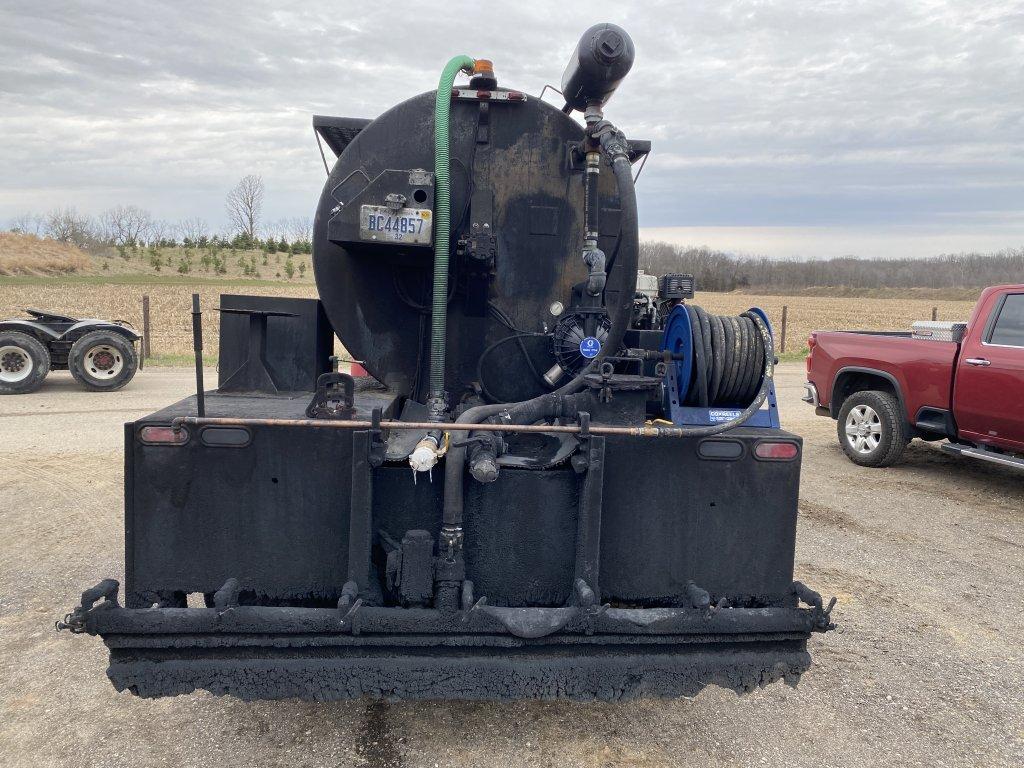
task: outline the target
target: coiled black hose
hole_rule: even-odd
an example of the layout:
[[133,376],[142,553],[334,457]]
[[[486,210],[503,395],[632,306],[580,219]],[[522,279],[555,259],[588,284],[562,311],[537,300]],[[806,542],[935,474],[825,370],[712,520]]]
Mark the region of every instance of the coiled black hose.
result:
[[765,371],[766,346],[760,330],[749,312],[736,316],[723,316],[710,314],[698,306],[687,305],[686,310],[689,316],[693,340],[693,363],[691,377],[684,404],[690,406],[708,407],[719,406],[745,406],[757,397]]

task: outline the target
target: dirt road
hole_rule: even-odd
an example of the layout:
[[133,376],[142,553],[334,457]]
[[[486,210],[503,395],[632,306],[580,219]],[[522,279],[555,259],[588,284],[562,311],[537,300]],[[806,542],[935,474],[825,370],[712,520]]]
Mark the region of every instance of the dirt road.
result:
[[802,365],[782,365],[779,378],[784,424],[806,438],[797,557],[797,577],[839,600],[835,615],[843,630],[812,639],[813,666],[795,690],[780,683],[744,697],[710,688],[691,701],[637,701],[616,705],[567,703],[364,703],[243,702],[201,694],[151,702],[116,693],[105,679],[106,652],[98,640],[54,633],[53,621],[75,604],[79,591],[103,577],[123,574],[121,423],[189,393],[192,373],[183,369],[148,369],[120,394],[98,395],[79,391],[66,374],[54,374],[39,394],[0,399],[0,761],[2,766],[439,766],[874,766],[1007,766],[1024,764],[1024,478],[1008,469],[956,460],[921,442],[910,446],[905,464],[889,470],[859,469],[844,458],[836,442],[833,421],[817,418],[799,401]]

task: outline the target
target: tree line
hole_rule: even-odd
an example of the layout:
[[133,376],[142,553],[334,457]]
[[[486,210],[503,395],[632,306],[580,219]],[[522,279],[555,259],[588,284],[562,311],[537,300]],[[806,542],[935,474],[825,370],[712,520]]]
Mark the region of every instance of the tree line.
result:
[[50,238],[92,251],[112,246],[120,250],[151,247],[162,248],[200,248],[215,247],[293,254],[312,253],[312,220],[304,217],[281,219],[265,225],[262,220],[264,185],[261,176],[250,175],[243,178],[226,196],[225,207],[230,227],[227,231],[216,232],[204,219],[196,217],[171,222],[157,218],[150,211],[135,205],[117,205],[94,216],[80,213],[73,207],[56,208],[46,213],[27,213],[13,219],[8,227],[10,231]]
[[640,244],[640,268],[649,273],[659,275],[674,272],[693,274],[698,290],[725,292],[741,289],[784,290],[824,287],[844,287],[861,289],[896,288],[976,288],[1003,283],[1024,282],[1024,248],[1008,249],[991,254],[975,253],[945,254],[930,258],[885,258],[773,259],[761,256],[737,256],[705,247],[681,247],[665,242],[645,241]]

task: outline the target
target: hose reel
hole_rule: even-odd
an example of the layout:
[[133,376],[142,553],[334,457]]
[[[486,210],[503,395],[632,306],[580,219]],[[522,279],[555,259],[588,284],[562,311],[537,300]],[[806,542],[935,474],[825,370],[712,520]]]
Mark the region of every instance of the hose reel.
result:
[[[666,322],[662,348],[678,356],[670,365],[668,400],[673,412],[680,408],[723,409],[744,409],[757,397],[763,381],[766,359],[766,346],[764,338],[753,318],[754,313],[770,328],[767,318],[761,309],[754,309],[737,316],[714,315],[694,305],[678,305],[671,312]],[[773,391],[768,401],[773,416],[777,419]],[[716,421],[715,415],[716,411],[711,413],[711,421]]]

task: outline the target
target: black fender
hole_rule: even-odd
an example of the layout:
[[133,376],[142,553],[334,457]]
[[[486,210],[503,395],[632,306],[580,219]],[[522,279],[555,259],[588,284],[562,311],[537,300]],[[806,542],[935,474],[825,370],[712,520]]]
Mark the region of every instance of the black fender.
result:
[[886,371],[874,368],[855,366],[847,366],[838,370],[834,376],[830,396],[829,407],[832,418],[838,418],[841,403],[837,402],[838,386],[844,375],[850,373],[859,373],[877,376],[886,380],[891,383],[900,406],[904,421],[909,423],[902,387],[894,375]]
[[108,321],[93,319],[83,319],[78,321],[55,339],[62,341],[74,341],[88,333],[96,331],[104,331],[118,334],[133,342],[140,340],[143,336],[127,325]]
[[[16,318],[0,321],[0,331],[13,331],[25,333],[34,337],[46,344],[53,342],[73,342],[87,333],[95,331],[105,331],[118,334],[133,342],[138,341],[142,338],[138,332],[126,324],[96,319],[70,320],[73,324],[68,328],[65,320],[53,320],[47,321]],[[45,315],[49,318],[55,318],[60,316]]]
[[11,331],[25,333],[34,337],[44,343],[59,339],[62,334],[58,331],[53,329],[45,323],[33,320],[22,319],[0,320],[0,331]]

